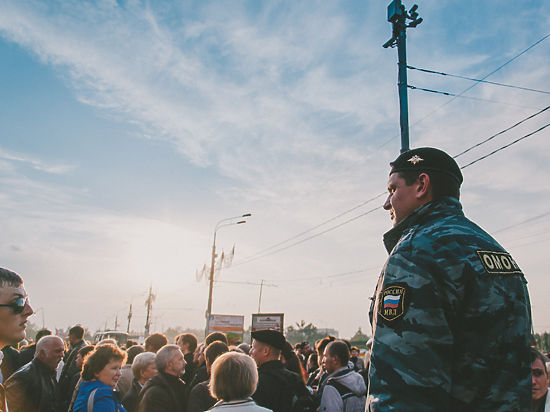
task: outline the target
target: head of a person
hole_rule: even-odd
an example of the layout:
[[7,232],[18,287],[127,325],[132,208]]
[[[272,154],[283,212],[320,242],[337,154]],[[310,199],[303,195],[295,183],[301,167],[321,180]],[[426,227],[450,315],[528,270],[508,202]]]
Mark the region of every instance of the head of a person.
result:
[[7,269],[0,268],[0,348],[11,344],[15,344],[26,337],[25,331],[28,317],[34,313],[28,301],[27,293],[23,285],[23,281],[19,275]]
[[174,344],[170,344],[162,347],[156,354],[155,362],[157,367],[158,371],[166,374],[176,376],[178,377],[184,374],[186,362],[183,354],[179,346]]
[[135,380],[143,384],[153,377],[158,374],[158,371],[155,360],[156,356],[153,352],[144,352],[136,355],[132,364],[132,372]]
[[82,374],[82,379],[86,381],[97,380],[105,384],[114,388],[121,375],[121,370],[126,358],[126,354],[115,345],[109,344],[98,346],[92,351],[88,353],[84,359]]
[[145,352],[145,350],[143,346],[139,345],[134,345],[132,346],[126,350],[127,355],[127,359],[126,364],[132,364],[134,360],[135,357],[139,354]]
[[220,341],[228,345],[228,342],[226,334],[221,332],[211,332],[205,339],[205,346],[207,346],[213,342],[218,341]]
[[128,339],[125,346],[127,350],[133,346],[138,345],[138,343],[137,341],[132,339]]
[[79,325],[75,325],[69,329],[69,335],[68,340],[71,345],[75,345],[79,343],[83,340],[84,335],[84,331],[85,332],[83,327]]
[[388,183],[388,190],[389,194],[384,204],[384,209],[390,211],[390,216],[394,227],[414,212],[418,208],[434,200],[438,200],[445,197],[453,197],[459,200],[460,194],[460,187],[463,177],[459,167],[454,159],[439,149],[426,147],[409,150],[403,153],[395,160],[390,163],[391,168]]
[[270,361],[278,360],[284,347],[285,347],[286,340],[283,334],[274,330],[260,330],[251,333],[252,340],[252,345],[250,351],[250,355],[254,360],[258,367]]
[[352,357],[358,357],[360,355],[360,351],[358,347],[356,346],[352,346],[350,350],[350,353]]
[[218,356],[229,351],[229,347],[224,343],[220,341],[215,341],[206,347],[205,352],[205,358],[207,370],[210,373],[212,365]]
[[242,353],[249,355],[251,347],[250,344],[244,342],[240,344],[236,347],[242,351]]
[[92,345],[88,345],[83,347],[79,350],[75,359],[75,364],[78,369],[78,370],[82,370],[83,362],[83,361],[87,354],[94,350],[94,346]]
[[322,357],[323,359],[325,349],[328,344],[336,339],[333,335],[328,335],[317,342],[315,348],[318,355],[318,362],[321,366],[322,362]]
[[117,341],[113,338],[105,338],[95,344],[96,347],[106,345],[111,345],[118,346],[118,345]]
[[544,355],[534,348],[531,348],[532,376],[532,400],[537,401],[541,400],[548,392],[548,375],[547,373]]
[[41,329],[36,333],[35,338],[35,342],[38,342],[41,338],[45,336],[52,335],[52,331],[48,329],[44,328],[45,329]]
[[307,360],[307,371],[309,372],[314,370],[318,368],[319,366],[318,361],[318,357],[317,352],[311,352]]
[[145,351],[150,352],[156,353],[164,346],[168,343],[168,341],[165,335],[160,333],[155,333],[150,335],[145,339],[144,343]]
[[176,337],[175,342],[181,349],[184,354],[193,353],[197,349],[198,341],[195,335],[191,333],[184,333],[186,334],[181,334]]
[[37,342],[35,354],[35,358],[39,360],[44,364],[50,369],[55,372],[60,362],[63,357],[65,350],[65,345],[63,341],[60,337],[56,336],[49,335],[43,337]]
[[344,342],[339,340],[335,340],[327,345],[324,351],[324,355],[322,361],[323,367],[328,373],[332,373],[341,368],[347,365],[350,359],[350,353],[348,345]]
[[258,373],[254,360],[247,355],[236,352],[228,352],[219,356],[214,362],[212,366],[210,385],[210,393],[214,398],[228,402],[232,401],[245,399],[252,395],[256,390],[258,379]]

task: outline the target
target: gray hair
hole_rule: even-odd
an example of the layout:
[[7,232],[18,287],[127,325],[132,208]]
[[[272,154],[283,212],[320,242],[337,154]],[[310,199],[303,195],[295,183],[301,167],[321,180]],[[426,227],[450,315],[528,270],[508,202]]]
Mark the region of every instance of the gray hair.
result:
[[44,350],[46,352],[48,352],[51,348],[55,340],[56,341],[61,342],[61,343],[64,347],[64,343],[63,341],[60,337],[53,335],[43,336],[37,343],[36,346],[35,354],[35,358],[39,356],[40,352]]
[[176,351],[181,351],[180,346],[173,344],[169,344],[164,346],[157,352],[155,360],[156,365],[158,370],[164,372],[166,367],[167,363],[172,360]]
[[155,359],[156,357],[155,353],[151,352],[144,352],[135,356],[131,366],[134,377],[138,381],[141,377],[141,372],[148,368],[150,364],[155,363]]

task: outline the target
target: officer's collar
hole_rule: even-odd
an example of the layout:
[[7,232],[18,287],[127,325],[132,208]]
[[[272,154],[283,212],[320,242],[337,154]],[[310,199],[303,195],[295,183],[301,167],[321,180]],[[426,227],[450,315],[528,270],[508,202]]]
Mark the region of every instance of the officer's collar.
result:
[[393,228],[384,234],[383,241],[388,253],[390,253],[404,233],[406,231],[414,226],[421,225],[438,218],[452,214],[462,213],[462,207],[458,199],[451,197],[444,197],[444,198],[426,203],[417,209],[410,215]]

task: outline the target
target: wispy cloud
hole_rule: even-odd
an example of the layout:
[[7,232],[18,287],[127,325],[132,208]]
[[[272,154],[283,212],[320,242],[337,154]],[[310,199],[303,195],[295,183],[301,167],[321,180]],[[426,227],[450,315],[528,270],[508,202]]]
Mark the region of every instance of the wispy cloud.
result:
[[69,172],[74,169],[75,165],[61,164],[49,164],[37,158],[31,156],[18,153],[11,152],[4,149],[0,147],[0,158],[12,162],[21,163],[26,164],[36,170],[48,173],[55,174],[64,174]]

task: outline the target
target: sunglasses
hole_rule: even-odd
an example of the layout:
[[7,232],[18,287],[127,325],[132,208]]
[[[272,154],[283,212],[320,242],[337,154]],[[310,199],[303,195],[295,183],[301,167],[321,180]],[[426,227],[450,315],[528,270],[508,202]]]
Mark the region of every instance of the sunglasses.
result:
[[18,314],[22,313],[26,306],[28,302],[28,297],[21,297],[15,300],[15,301],[8,304],[0,304],[0,307],[10,307],[13,311],[14,314]]

